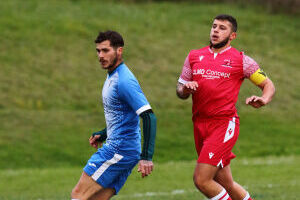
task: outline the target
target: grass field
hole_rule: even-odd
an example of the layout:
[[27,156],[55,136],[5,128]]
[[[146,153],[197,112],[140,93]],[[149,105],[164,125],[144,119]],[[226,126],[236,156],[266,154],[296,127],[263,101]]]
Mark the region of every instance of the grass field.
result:
[[[245,98],[253,94],[261,94],[247,79],[242,87],[237,105],[241,119],[241,128],[239,140],[234,149],[234,153],[238,155],[234,170],[240,182],[248,187],[257,199],[296,199],[299,176],[300,136],[300,93],[299,68],[300,58],[297,51],[300,39],[299,30],[299,16],[279,14],[269,14],[259,7],[242,7],[232,4],[184,3],[125,3],[121,1],[67,0],[40,1],[36,0],[11,0],[0,2],[0,199],[58,199],[67,198],[70,190],[77,180],[81,170],[94,150],[87,145],[87,139],[91,133],[105,126],[100,92],[106,74],[100,67],[96,57],[94,40],[99,30],[115,29],[125,36],[125,61],[137,77],[158,119],[158,129],[154,161],[157,165],[157,170],[149,180],[139,180],[135,172],[117,199],[139,199],[139,194],[146,195],[144,199],[188,199],[202,197],[193,188],[191,176],[195,154],[191,118],[191,100],[181,101],[176,97],[175,88],[183,62],[190,49],[199,48],[207,44],[211,21],[214,16],[220,13],[228,13],[236,16],[239,23],[238,37],[232,45],[255,59],[274,82],[277,90],[276,96],[271,104],[259,110],[253,109],[244,105]],[[245,158],[249,159],[249,165],[244,164]],[[167,175],[171,182],[165,183]],[[137,189],[140,183],[146,185]],[[182,180],[178,181],[179,174]]]
[[[299,167],[300,161],[300,156],[289,156],[287,157],[272,157],[244,159],[237,159],[232,162],[232,170],[237,182],[241,184],[247,189],[255,199],[259,199],[270,200],[274,199],[279,200],[297,200],[299,196],[300,178],[300,171]],[[135,168],[120,194],[112,199],[116,200],[130,199],[137,200],[193,200],[206,199],[195,188],[192,181],[192,174],[195,163],[194,161],[181,161],[176,162],[167,162],[156,165],[153,174],[145,179],[141,179]],[[52,200],[69,199],[69,194],[73,186],[77,181],[77,177],[81,172],[81,168],[77,167],[73,168],[67,167],[61,168],[35,169],[11,170],[1,170],[0,195],[0,200]]]

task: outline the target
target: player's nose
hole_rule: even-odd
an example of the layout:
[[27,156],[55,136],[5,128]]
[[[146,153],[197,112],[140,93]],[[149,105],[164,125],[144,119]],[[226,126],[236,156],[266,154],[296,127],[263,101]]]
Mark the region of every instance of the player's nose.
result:
[[98,52],[98,56],[100,59],[104,58],[104,55],[101,51],[99,54]]

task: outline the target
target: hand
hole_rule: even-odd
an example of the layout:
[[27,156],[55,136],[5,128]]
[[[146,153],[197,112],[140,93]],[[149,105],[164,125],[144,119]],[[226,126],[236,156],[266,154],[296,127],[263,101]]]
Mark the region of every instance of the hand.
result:
[[143,179],[144,177],[150,175],[153,170],[154,166],[152,161],[144,160],[140,160],[138,164],[138,172],[140,172],[142,176]]
[[100,137],[100,135],[94,135],[96,136],[92,136],[89,138],[89,142],[91,146],[97,149],[98,149],[98,144],[100,148],[102,146],[102,142],[97,141]]
[[256,96],[252,96],[246,99],[246,104],[249,105],[250,105],[255,108],[259,108],[267,104],[267,100],[265,98]]
[[190,94],[195,92],[196,91],[198,87],[198,83],[196,81],[192,81],[190,82],[186,82],[188,83],[184,84],[183,88],[183,92],[186,93]]

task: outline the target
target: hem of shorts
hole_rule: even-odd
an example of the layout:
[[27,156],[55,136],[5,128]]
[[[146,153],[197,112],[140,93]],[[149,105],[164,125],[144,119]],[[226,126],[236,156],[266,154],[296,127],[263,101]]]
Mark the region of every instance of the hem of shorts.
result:
[[[115,195],[117,195],[120,190],[120,188],[118,191],[116,187],[112,187],[114,188],[105,186],[104,185],[93,179],[95,182],[103,188],[110,188],[115,190],[114,196]],[[91,176],[94,174],[90,174],[88,171],[84,170],[86,169],[84,166],[83,170],[88,176],[92,178]],[[102,178],[97,179],[99,180]]]
[[[219,166],[219,163],[215,164],[203,161],[197,161],[199,160],[195,161],[200,164],[200,163],[212,165],[212,166],[219,167],[218,164]],[[223,167],[222,166],[221,164],[221,168],[223,168],[224,168],[230,164],[232,159],[235,159],[233,158],[231,159],[230,159],[228,163],[224,164]]]

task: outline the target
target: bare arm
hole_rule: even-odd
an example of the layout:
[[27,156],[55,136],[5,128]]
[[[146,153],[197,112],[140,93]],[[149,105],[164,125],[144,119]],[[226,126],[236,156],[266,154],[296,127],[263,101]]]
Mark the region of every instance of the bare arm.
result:
[[275,87],[272,81],[268,78],[265,80],[260,84],[257,86],[260,87],[262,90],[262,95],[261,97],[257,96],[254,95],[246,99],[246,104],[249,105],[253,106],[255,108],[259,108],[271,102],[273,95],[274,97],[275,91]]
[[190,94],[194,93],[197,89],[198,87],[198,83],[195,81],[190,81],[192,82],[188,82],[185,84],[179,83],[178,81],[177,86],[176,92],[178,97],[182,99],[187,99],[190,95]]

